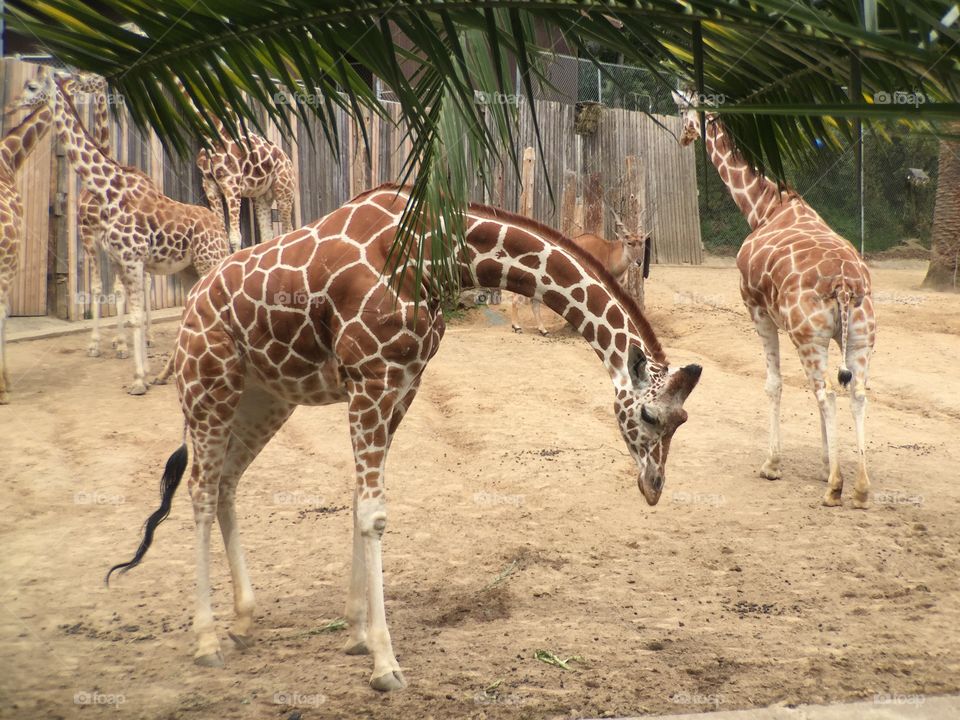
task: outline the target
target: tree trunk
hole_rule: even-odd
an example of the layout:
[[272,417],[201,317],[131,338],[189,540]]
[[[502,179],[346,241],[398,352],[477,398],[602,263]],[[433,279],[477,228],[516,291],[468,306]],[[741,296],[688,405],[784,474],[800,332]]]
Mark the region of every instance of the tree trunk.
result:
[[[958,290],[958,272],[960,264],[960,141],[944,141],[940,141],[938,179],[932,231],[931,258],[926,277],[923,282],[923,287],[939,290]],[[960,133],[960,123],[954,123],[947,127],[950,133]]]

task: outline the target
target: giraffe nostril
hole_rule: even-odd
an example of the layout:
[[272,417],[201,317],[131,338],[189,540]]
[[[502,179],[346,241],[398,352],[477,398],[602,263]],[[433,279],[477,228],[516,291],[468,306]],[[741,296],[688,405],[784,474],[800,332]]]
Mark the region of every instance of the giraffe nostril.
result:
[[659,492],[662,490],[664,483],[664,479],[663,475],[658,473],[655,477],[652,483],[652,487],[654,491]]

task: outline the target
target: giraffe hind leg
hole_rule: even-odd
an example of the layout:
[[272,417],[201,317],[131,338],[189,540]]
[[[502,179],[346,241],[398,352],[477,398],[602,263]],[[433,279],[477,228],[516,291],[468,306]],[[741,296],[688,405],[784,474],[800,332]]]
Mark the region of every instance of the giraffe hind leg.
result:
[[761,468],[760,473],[765,479],[775,480],[781,477],[780,411],[782,391],[782,380],[780,370],[779,334],[777,326],[762,307],[751,307],[750,311],[764,348],[767,374],[765,390],[769,400],[769,435],[768,456]]
[[296,406],[260,389],[247,387],[241,398],[234,417],[217,495],[217,520],[220,527],[229,564],[234,594],[235,621],[228,635],[239,648],[244,649],[253,645],[253,616],[255,608],[254,594],[246,565],[236,518],[235,505],[236,491],[240,478],[259,453],[291,415]]
[[[180,346],[188,357],[208,353],[220,363],[221,368],[193,381],[202,388],[189,386],[183,396],[183,406],[194,451],[190,480],[188,486],[193,506],[196,532],[196,605],[193,627],[196,638],[195,663],[202,666],[220,667],[224,664],[212,610],[209,565],[211,532],[214,514],[220,514],[220,484],[227,464],[228,450],[237,408],[243,393],[243,373],[242,362],[231,339],[222,331],[208,330],[205,335],[192,338],[181,330]],[[234,553],[239,544],[235,523],[229,527],[229,537],[235,540]],[[232,494],[228,492],[223,508],[232,507]],[[224,512],[228,522],[233,517],[226,508]],[[198,346],[197,353],[190,350],[194,341]]]
[[867,401],[866,388],[867,367],[870,349],[866,348],[855,350],[848,347],[848,366],[852,371],[852,381],[849,386],[851,408],[856,433],[858,456],[858,469],[854,487],[853,507],[860,509],[866,509],[869,505],[870,482],[866,467],[865,452],[865,417]]

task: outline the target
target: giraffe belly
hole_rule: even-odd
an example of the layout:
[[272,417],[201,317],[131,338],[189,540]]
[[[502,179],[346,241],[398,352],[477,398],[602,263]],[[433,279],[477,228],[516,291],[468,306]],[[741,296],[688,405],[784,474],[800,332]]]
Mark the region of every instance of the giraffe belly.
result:
[[247,350],[247,382],[255,384],[275,396],[288,402],[300,405],[326,405],[347,401],[346,387],[340,369],[339,363],[332,357],[321,363],[310,363],[305,361],[284,363],[284,373],[280,373],[277,367],[264,353]]

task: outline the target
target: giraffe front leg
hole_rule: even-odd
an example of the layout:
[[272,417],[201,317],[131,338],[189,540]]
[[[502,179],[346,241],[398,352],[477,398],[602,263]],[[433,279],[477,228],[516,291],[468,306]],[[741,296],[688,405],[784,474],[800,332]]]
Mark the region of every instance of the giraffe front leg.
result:
[[114,347],[117,359],[127,359],[129,355],[128,347],[126,337],[126,326],[127,298],[124,285],[119,271],[114,279],[113,293],[116,310],[116,322],[115,335],[112,345]]
[[144,275],[144,285],[145,289],[144,304],[145,343],[145,347],[153,347],[152,329],[151,320],[151,310],[153,286],[153,276],[145,270]]
[[343,647],[344,652],[349,655],[369,654],[367,643],[367,605],[366,568],[364,542],[358,522],[359,502],[359,491],[355,490],[353,500],[353,548],[350,585],[345,611],[345,617],[348,621],[350,634]]
[[[348,383],[350,424],[357,474],[356,526],[363,555],[363,581],[366,598],[366,646],[373,656],[374,666],[370,681],[371,688],[383,691],[402,689],[406,683],[394,653],[385,614],[382,573],[382,538],[386,525],[386,512],[384,468],[392,436],[413,399],[419,384],[419,376],[403,391],[385,388],[382,381],[365,381],[361,383]],[[352,608],[359,634],[363,619],[363,611]],[[351,593],[359,588],[359,579],[352,575]]]
[[541,336],[548,336],[549,334],[543,323],[541,311],[542,307],[542,302],[534,298],[531,302],[531,310],[537,325],[537,328]]
[[[101,356],[100,344],[101,340],[100,329],[101,304],[104,300],[101,273],[96,250],[92,249],[87,252],[91,268],[91,309],[92,329],[87,351],[88,357],[97,357]],[[83,248],[87,249],[85,240]]]
[[127,392],[132,395],[142,395],[146,393],[147,387],[145,383],[146,361],[146,350],[143,327],[144,311],[143,313],[144,297],[143,279],[144,275],[142,263],[138,263],[125,269],[123,276],[124,286],[128,296],[128,309],[133,338],[133,356],[135,368],[134,380]]
[[521,302],[519,295],[514,294],[511,304],[511,321],[512,329],[514,332],[519,334],[523,332],[519,316],[519,306]]
[[[371,687],[382,692],[402,689],[406,684],[393,650],[389,630],[386,623],[382,575],[382,538],[386,525],[386,504],[382,494],[373,498],[371,488],[366,488],[359,501],[357,519],[363,546],[366,582],[368,623],[367,636],[367,645],[374,658],[374,666],[370,681]],[[382,476],[373,482],[382,485]]]

